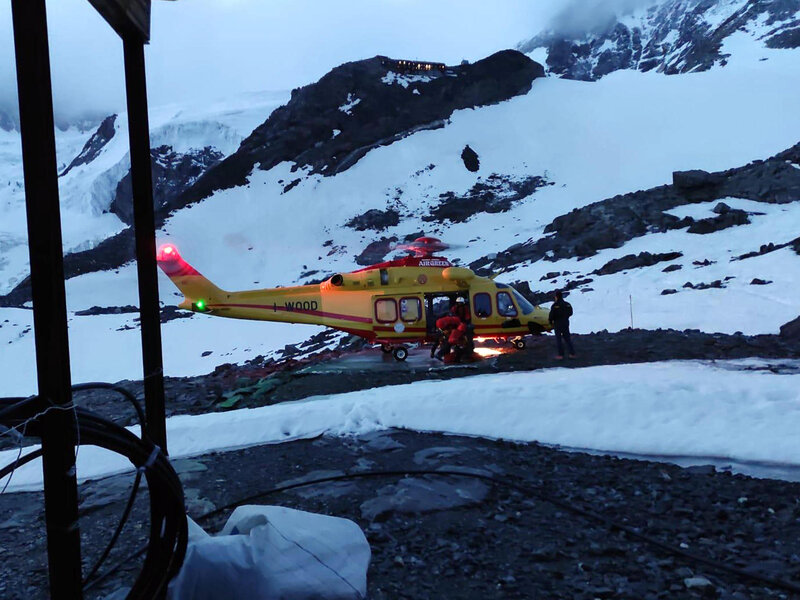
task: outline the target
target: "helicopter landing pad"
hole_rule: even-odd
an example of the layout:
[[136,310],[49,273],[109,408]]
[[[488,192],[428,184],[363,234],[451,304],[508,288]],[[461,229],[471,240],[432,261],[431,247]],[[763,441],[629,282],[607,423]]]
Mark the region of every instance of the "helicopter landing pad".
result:
[[[460,368],[479,370],[487,364],[487,359],[464,363],[446,364],[439,360],[430,358],[429,346],[420,348],[409,349],[408,358],[404,361],[398,361],[390,354],[383,353],[379,348],[364,350],[356,353],[348,354],[329,360],[313,364],[303,368],[298,372],[309,374],[329,374],[349,372],[374,372],[378,371],[395,372],[401,371],[414,372]],[[491,358],[490,355],[483,358]]]

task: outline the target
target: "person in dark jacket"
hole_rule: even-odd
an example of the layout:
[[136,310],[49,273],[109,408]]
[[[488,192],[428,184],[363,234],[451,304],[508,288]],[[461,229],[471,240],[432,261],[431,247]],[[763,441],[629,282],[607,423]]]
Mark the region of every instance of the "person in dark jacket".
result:
[[554,302],[551,307],[549,315],[549,321],[552,325],[555,333],[558,353],[556,357],[560,361],[564,356],[562,340],[565,342],[570,358],[574,358],[575,354],[571,339],[569,327],[569,319],[573,313],[572,306],[564,300],[561,291],[556,291],[554,295]]

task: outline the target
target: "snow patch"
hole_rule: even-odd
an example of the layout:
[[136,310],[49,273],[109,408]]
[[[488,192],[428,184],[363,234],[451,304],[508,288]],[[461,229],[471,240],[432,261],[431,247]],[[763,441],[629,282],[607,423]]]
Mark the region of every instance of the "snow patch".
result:
[[[796,465],[800,463],[800,374],[773,374],[767,369],[753,371],[752,366],[769,367],[770,361],[750,361],[750,368],[731,360],[714,363],[673,361],[668,362],[535,371],[475,376],[465,379],[421,382],[330,396],[323,396],[258,408],[191,416],[176,416],[166,420],[171,459],[312,437],[325,433],[336,435],[363,434],[388,428],[399,428],[543,443],[602,451],[665,456],[701,456]],[[78,478],[83,481],[131,469],[126,459],[94,447],[86,447],[78,454]],[[35,462],[17,470],[8,489],[16,492],[41,488],[41,467]],[[0,451],[0,465],[15,461],[18,450]],[[797,370],[800,361],[782,361]]]
[[356,98],[352,93],[348,93],[347,99],[345,103],[338,108],[340,111],[348,115],[352,115],[352,109],[361,102],[361,98]]
[[434,78],[428,75],[416,74],[401,74],[390,71],[380,80],[385,84],[390,85],[399,85],[407,89],[411,84],[418,83],[427,83],[433,80]]

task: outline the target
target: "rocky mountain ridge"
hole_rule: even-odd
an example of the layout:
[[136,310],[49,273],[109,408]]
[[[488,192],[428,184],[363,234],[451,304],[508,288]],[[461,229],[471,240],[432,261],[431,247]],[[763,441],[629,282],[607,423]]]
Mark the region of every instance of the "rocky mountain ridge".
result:
[[243,185],[254,166],[265,171],[284,161],[293,163],[293,170],[330,176],[350,168],[373,148],[390,144],[423,129],[443,127],[447,118],[456,110],[494,104],[529,91],[533,80],[544,75],[543,67],[517,51],[505,50],[474,63],[417,73],[400,73],[392,60],[381,56],[344,64],[332,70],[317,82],[294,90],[290,102],[276,110],[242,142],[239,150],[202,176],[178,201],[177,207],[201,200],[217,190]]
[[705,71],[716,65],[725,65],[730,56],[724,45],[735,34],[749,35],[757,45],[768,48],[800,48],[800,0],[667,0],[629,15],[613,17],[598,24],[591,30],[565,33],[560,30],[546,31],[519,45],[520,51],[538,56],[541,50],[547,54],[546,64],[550,73],[570,79],[593,81],[617,70],[630,69],[671,74]]

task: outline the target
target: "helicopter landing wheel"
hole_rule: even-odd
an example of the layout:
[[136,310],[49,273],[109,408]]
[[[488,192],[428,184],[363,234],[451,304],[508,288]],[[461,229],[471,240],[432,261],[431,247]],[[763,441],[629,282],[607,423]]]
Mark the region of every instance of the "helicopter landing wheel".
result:
[[512,341],[514,342],[512,342],[515,347],[516,348],[520,350],[524,349],[526,347],[526,343],[524,339],[520,338],[518,339]]
[[381,344],[381,351],[386,354],[387,354],[391,353],[393,348],[390,344]]
[[398,361],[405,361],[408,355],[408,349],[402,346],[400,346],[394,349],[393,354],[394,358]]

